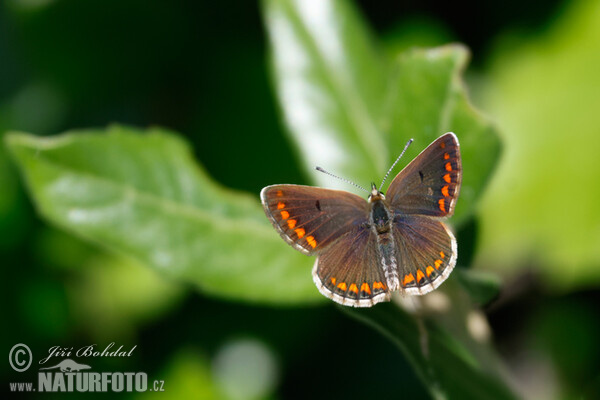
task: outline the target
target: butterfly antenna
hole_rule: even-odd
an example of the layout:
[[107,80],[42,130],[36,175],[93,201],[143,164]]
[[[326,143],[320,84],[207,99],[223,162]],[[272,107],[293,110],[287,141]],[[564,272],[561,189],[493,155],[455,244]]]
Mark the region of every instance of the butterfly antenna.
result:
[[317,166],[315,169],[321,172],[338,179],[342,181],[350,184],[368,193],[370,193],[370,192],[361,186],[349,180],[335,175],[327,171],[322,168]]
[[413,141],[412,137],[406,144],[402,152],[401,153],[389,169],[383,179],[379,189],[380,192],[383,187],[383,186],[389,175],[399,161],[402,157],[407,149]]

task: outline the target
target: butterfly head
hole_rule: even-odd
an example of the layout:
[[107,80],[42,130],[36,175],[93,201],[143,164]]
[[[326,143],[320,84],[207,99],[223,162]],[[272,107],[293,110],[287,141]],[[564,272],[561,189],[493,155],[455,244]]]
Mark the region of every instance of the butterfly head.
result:
[[371,185],[371,191],[368,200],[370,203],[373,202],[377,200],[385,200],[385,197],[383,193],[377,189],[377,186],[373,182]]

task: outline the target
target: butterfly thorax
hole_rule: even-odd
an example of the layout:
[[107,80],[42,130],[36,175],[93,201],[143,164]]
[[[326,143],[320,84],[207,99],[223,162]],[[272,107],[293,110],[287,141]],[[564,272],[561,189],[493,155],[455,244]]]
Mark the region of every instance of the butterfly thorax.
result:
[[368,199],[371,206],[370,218],[372,223],[378,234],[383,234],[387,232],[391,229],[390,219],[391,219],[389,210],[385,202],[385,197],[372,183],[372,191]]
[[371,203],[371,221],[376,230],[379,235],[383,234],[389,231],[391,227],[390,224],[390,220],[391,220],[388,208],[386,206],[383,200],[377,200]]

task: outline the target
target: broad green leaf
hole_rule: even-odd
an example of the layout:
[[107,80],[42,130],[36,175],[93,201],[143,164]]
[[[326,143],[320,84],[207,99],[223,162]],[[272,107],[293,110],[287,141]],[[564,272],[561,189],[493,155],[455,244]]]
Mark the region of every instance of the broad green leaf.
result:
[[21,133],[9,134],[7,143],[22,171],[39,212],[51,222],[81,237],[139,261],[169,275],[195,284],[206,292],[221,296],[254,301],[284,303],[310,302],[321,299],[310,278],[310,259],[290,249],[277,235],[266,218],[257,198],[227,190],[212,182],[194,160],[186,143],[172,134],[158,129],[151,129],[146,133],[130,128],[113,126],[105,133],[101,131],[75,132],[52,138],[41,138]]
[[499,154],[499,142],[494,128],[469,103],[461,77],[468,58],[467,49],[457,44],[426,50],[411,50],[399,55],[395,61],[386,60],[371,40],[371,34],[350,3],[345,1],[264,0],[264,13],[272,47],[275,83],[285,119],[293,141],[299,149],[303,165],[318,184],[356,190],[344,183],[314,172],[314,167],[318,165],[365,186],[374,181],[378,183],[410,137],[416,139],[400,164],[405,165],[436,138],[449,131],[455,132],[461,144],[464,173],[460,199],[457,205],[455,221],[462,222],[473,209],[476,200],[488,180]]
[[380,129],[380,124],[386,80],[385,68],[379,54],[373,46],[371,37],[358,14],[347,1],[265,0],[263,9],[272,49],[275,80],[278,96],[292,140],[300,150],[301,162],[308,172],[309,176],[325,186],[336,186],[349,190],[353,188],[314,171],[316,165],[346,176],[364,186],[373,180],[381,178],[389,163],[386,145]]
[[413,366],[417,374],[434,399],[514,399],[518,398],[504,384],[498,377],[488,372],[488,366],[479,364],[474,358],[470,357],[468,351],[450,335],[436,325],[417,319],[403,311],[393,303],[379,305],[371,309],[357,309],[343,308],[344,312],[380,332],[396,345]]

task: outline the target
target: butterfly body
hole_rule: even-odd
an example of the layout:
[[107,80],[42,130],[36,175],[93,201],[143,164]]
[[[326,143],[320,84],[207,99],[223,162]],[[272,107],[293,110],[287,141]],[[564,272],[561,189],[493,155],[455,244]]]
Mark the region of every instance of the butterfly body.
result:
[[384,274],[388,290],[391,291],[397,290],[399,286],[399,281],[397,271],[397,256],[395,250],[395,243],[393,235],[393,226],[394,216],[386,202],[385,196],[376,188],[375,184],[372,184],[372,192],[368,199],[370,206],[370,228],[375,236],[377,241],[378,255]]
[[260,194],[266,214],[283,239],[298,250],[308,255],[317,255],[313,270],[313,279],[320,292],[340,304],[359,307],[368,307],[382,301],[389,301],[392,292],[400,289],[401,293],[421,295],[435,289],[448,277],[456,262],[457,246],[453,234],[440,219],[452,215],[459,190],[462,172],[458,141],[454,133],[447,133],[436,140],[396,176],[385,195],[373,184],[367,200],[348,192],[297,185],[274,185],[265,187]]

